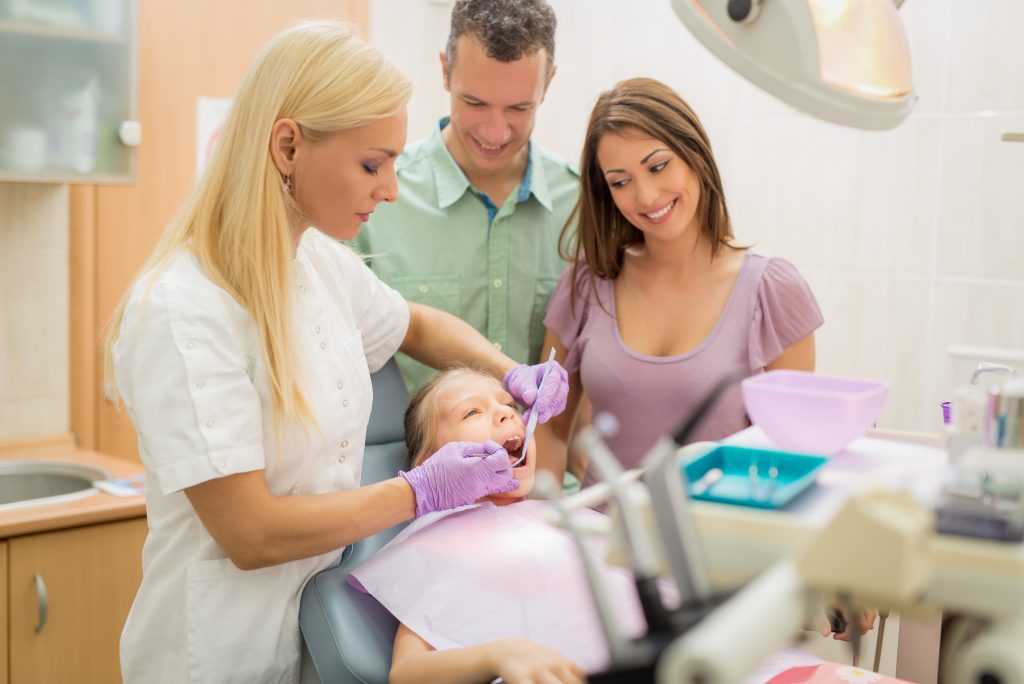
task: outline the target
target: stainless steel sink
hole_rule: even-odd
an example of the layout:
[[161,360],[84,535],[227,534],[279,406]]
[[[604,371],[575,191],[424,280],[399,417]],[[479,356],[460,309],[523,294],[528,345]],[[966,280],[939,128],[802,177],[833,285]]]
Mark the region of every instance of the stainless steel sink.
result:
[[92,481],[109,479],[109,473],[97,467],[61,461],[0,461],[0,511],[27,506],[50,504],[87,497],[98,492],[92,485]]

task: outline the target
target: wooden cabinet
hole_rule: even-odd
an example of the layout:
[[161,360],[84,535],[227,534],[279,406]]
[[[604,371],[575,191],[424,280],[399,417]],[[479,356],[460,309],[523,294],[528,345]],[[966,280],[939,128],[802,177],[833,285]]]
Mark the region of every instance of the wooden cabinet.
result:
[[134,146],[138,144],[136,80],[137,70],[137,0],[88,0],[37,2],[30,0],[7,0],[0,5],[0,99],[0,180],[64,183],[125,183],[133,181],[135,162]]
[[102,340],[104,325],[128,285],[156,243],[173,211],[185,200],[195,181],[196,113],[198,96],[232,97],[250,62],[270,37],[301,18],[321,16],[348,19],[365,33],[368,22],[368,0],[298,0],[254,3],[247,0],[155,0],[139,3],[139,118],[146,136],[139,149],[136,182],[130,187],[104,186],[75,186],[71,190],[70,271],[71,426],[80,446],[131,460],[137,458],[136,438],[129,418],[104,399],[102,375]]
[[[0,567],[0,579],[6,571],[8,593],[0,592],[0,608],[6,607],[7,620],[0,620],[0,637],[7,626],[9,633],[0,644],[0,664],[4,663],[3,652],[7,650],[6,666],[0,673],[0,684],[103,683],[120,682],[119,643],[121,631],[141,580],[141,549],[147,533],[145,517],[15,537],[0,543],[0,559],[6,554],[6,561]],[[41,606],[44,601],[46,606],[44,618]]]
[[0,541],[0,684],[8,684],[8,636],[7,632],[8,620],[4,619],[8,614],[7,588],[8,584],[7,579],[7,543]]

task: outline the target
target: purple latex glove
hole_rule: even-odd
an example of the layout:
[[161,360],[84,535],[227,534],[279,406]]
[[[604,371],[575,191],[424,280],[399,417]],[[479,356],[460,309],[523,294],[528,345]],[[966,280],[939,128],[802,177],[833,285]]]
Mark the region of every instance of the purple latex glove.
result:
[[531,411],[537,411],[537,421],[543,423],[562,412],[566,406],[569,385],[567,372],[557,361],[551,360],[551,369],[542,387],[538,387],[544,374],[545,363],[530,365],[521,364],[513,368],[505,375],[503,382],[512,396],[521,404],[528,407],[523,415],[523,422],[528,422]]
[[471,442],[451,442],[443,446],[423,463],[407,472],[398,473],[412,486],[415,496],[417,517],[434,511],[445,510],[471,503],[483,497],[510,491],[519,486],[519,481],[513,478],[507,451],[495,441],[489,440],[482,444]]

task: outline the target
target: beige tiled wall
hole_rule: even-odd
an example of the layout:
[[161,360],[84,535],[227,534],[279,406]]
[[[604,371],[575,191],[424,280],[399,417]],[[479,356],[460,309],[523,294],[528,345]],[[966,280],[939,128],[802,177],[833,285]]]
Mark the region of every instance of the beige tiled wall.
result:
[[[1024,143],[1001,142],[1003,131],[1024,131],[1024,43],[1014,37],[1024,23],[1024,4],[1016,0],[931,0],[907,2],[900,11],[910,39],[918,101],[910,118],[895,130],[879,132],[853,130],[811,119],[768,96],[721,64],[683,28],[666,0],[550,0],[559,17],[557,73],[539,116],[535,139],[569,159],[577,158],[588,113],[598,93],[620,79],[645,74],[673,85],[694,106],[708,128],[722,171],[738,236],[764,253],[792,259],[812,283],[828,321],[818,337],[820,371],[888,379],[893,386],[881,426],[936,431],[940,422],[939,402],[947,398],[968,367],[949,358],[947,346],[965,344],[1024,351]],[[410,140],[423,136],[448,109],[435,53],[445,44],[449,4],[419,0],[371,0],[371,39],[396,59],[418,84],[410,109]]]
[[66,432],[68,428],[68,193],[66,186],[0,183],[0,441]]

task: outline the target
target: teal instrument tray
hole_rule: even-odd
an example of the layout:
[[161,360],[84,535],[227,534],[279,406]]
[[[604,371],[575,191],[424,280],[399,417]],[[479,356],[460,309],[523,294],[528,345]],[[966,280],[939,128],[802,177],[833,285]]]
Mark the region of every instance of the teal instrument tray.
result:
[[[814,483],[818,472],[827,461],[827,457],[764,449],[725,445],[719,445],[704,453],[696,456],[680,466],[688,483],[687,492],[692,499],[771,509],[783,507]],[[713,477],[702,480],[714,468],[720,469],[721,475],[717,480]],[[774,466],[777,470],[777,476],[771,484],[770,470]],[[756,466],[756,477],[751,474],[751,465]]]

